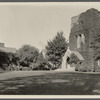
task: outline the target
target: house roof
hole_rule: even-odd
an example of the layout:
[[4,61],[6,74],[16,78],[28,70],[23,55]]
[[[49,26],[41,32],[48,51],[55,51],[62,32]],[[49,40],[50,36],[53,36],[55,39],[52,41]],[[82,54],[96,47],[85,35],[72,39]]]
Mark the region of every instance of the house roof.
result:
[[71,51],[71,53],[75,54],[80,60],[84,60],[83,56],[77,51]]
[[16,53],[17,49],[16,51],[16,48],[4,47],[0,47],[0,51],[1,50],[5,52],[9,52]]

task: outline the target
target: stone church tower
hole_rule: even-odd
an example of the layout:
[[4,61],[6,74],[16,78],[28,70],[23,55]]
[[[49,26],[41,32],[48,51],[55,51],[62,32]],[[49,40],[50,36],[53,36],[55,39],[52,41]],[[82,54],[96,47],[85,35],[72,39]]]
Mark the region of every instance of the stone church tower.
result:
[[94,58],[94,51],[92,47],[91,49],[91,45],[94,41],[94,36],[98,34],[100,34],[100,12],[97,10],[92,8],[92,9],[87,10],[87,11],[82,13],[77,16],[72,17],[71,22],[71,32],[69,38],[69,44],[70,50],[79,52],[82,56],[84,58],[84,62],[85,62],[89,70],[94,70],[94,66],[96,66],[95,72],[96,71],[100,71],[100,66],[99,62],[97,66],[96,64],[98,63],[95,62],[93,56]]

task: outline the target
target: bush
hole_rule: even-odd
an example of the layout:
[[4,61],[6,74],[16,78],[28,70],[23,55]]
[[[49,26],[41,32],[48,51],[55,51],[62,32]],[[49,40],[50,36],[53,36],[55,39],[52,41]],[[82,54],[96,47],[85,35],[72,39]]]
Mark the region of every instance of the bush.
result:
[[[0,68],[4,70],[12,70],[16,69],[16,66],[18,65],[18,61],[17,63],[18,59],[17,54],[15,53],[9,53],[11,52],[7,53],[9,52],[0,51]],[[14,69],[13,67],[14,65]]]
[[87,66],[88,64],[84,61],[79,61],[76,66],[75,69],[75,71],[86,72],[88,72],[92,70]]
[[76,67],[76,65],[77,64],[74,63],[70,64],[70,67]]
[[34,70],[50,70],[51,67],[47,60],[44,58],[42,53],[43,52],[39,53],[39,55],[37,59],[37,62],[36,63],[32,63],[30,66],[31,69]]
[[4,70],[6,70],[7,67],[9,63],[9,60],[8,53],[4,52],[5,51],[0,51],[0,68]]
[[69,62],[70,64],[75,63],[76,64],[80,61],[78,57],[74,54],[72,53],[70,57]]
[[32,69],[35,70],[49,70],[51,69],[47,66],[49,65],[46,65],[42,66],[38,66]]

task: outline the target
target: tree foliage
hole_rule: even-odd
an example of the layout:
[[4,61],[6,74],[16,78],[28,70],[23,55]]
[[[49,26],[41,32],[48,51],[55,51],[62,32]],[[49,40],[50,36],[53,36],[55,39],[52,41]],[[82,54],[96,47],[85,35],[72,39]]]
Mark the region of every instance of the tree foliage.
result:
[[74,63],[77,64],[79,60],[79,59],[76,55],[72,53],[70,56],[70,64]]
[[13,65],[17,65],[18,63],[17,64],[18,59],[15,53],[10,53],[12,52],[7,53],[9,52],[0,51],[0,68],[4,70],[7,70],[8,67]]
[[62,61],[62,57],[63,57],[65,52],[66,52],[68,44],[67,46],[67,42],[66,39],[63,35],[63,32],[57,32],[57,35],[53,38],[55,39],[51,39],[53,40],[48,41],[46,48],[46,54],[48,61],[49,61],[54,65],[52,66],[56,68],[60,67]]
[[19,58],[17,53],[13,53],[9,52],[8,54],[9,64],[12,64],[10,65],[15,64],[13,65],[18,65]]
[[91,42],[91,47],[94,51],[94,60],[96,60],[100,59],[100,34],[96,34],[95,36],[94,34],[94,40],[95,41]]
[[43,57],[43,53],[41,52],[40,52],[36,63],[34,68],[32,69],[35,70],[50,70],[50,65],[49,65],[47,60]]
[[[94,49],[93,50],[93,54],[94,56],[93,57],[94,61],[96,61],[100,59],[100,33],[97,31],[96,35],[94,32],[93,38],[94,38],[93,42],[91,42],[91,44],[90,48]],[[96,69],[96,66],[94,66],[94,70],[93,71],[97,70]],[[94,62],[94,63],[95,63],[96,62]]]
[[[8,67],[9,61],[8,54],[7,53],[0,50],[0,68],[5,70],[6,68],[7,65]],[[5,66],[4,67],[4,65],[5,65]]]
[[36,48],[32,46],[28,45],[23,45],[25,46],[21,46],[23,47],[18,50],[18,55],[20,60],[19,61],[20,65],[29,67],[31,63],[36,63],[39,53],[39,50]]

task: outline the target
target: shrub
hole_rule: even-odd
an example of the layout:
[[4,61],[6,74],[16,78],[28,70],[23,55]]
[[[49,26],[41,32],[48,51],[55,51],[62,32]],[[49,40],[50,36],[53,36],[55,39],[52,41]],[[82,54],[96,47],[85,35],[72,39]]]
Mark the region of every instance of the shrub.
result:
[[88,64],[84,61],[79,61],[77,64],[75,69],[76,71],[87,72],[91,71],[91,69],[89,69],[88,65],[87,67]]
[[50,70],[51,67],[48,62],[43,56],[42,52],[41,52],[38,57],[37,62],[32,64],[31,67],[33,70]]
[[70,57],[69,63],[72,64],[73,63],[77,64],[80,60],[79,59],[76,55],[72,53]]

